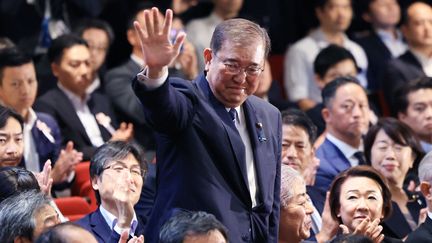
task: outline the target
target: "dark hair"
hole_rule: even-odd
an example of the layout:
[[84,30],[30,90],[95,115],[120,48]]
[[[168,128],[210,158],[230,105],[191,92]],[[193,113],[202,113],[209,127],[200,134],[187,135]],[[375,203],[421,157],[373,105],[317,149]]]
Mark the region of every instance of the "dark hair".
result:
[[103,20],[99,19],[94,19],[87,18],[81,20],[76,27],[74,31],[78,36],[83,37],[84,32],[87,30],[92,28],[97,29],[104,31],[107,34],[109,43],[110,46],[113,42],[115,37],[114,32],[112,28],[109,24],[109,23]]
[[239,18],[232,19],[226,20],[217,25],[214,31],[211,39],[210,46],[215,55],[220,50],[224,42],[227,41],[232,42],[237,44],[240,43],[245,44],[253,40],[261,40],[264,45],[265,50],[265,54],[264,58],[267,58],[271,46],[270,41],[268,34],[266,30],[262,28],[257,24],[248,20]]
[[33,173],[21,167],[2,167],[0,170],[0,202],[1,202],[12,195],[18,192],[18,193],[27,190],[40,190],[38,182]]
[[2,85],[4,72],[5,68],[10,67],[16,67],[21,66],[25,64],[32,63],[32,58],[22,52],[17,48],[15,47],[10,48],[0,49],[0,85]]
[[137,18],[138,14],[147,9],[150,9],[157,6],[156,5],[153,1],[143,1],[145,2],[140,2],[130,13],[130,14],[127,19],[127,26],[126,24],[127,30],[134,30],[134,26],[133,24],[136,19],[137,21]]
[[298,126],[302,128],[307,132],[309,139],[310,144],[313,145],[317,135],[317,128],[313,122],[311,120],[303,111],[296,109],[291,108],[291,109],[284,110],[281,115],[282,115],[282,123],[283,125],[287,125]]
[[16,237],[23,237],[31,241],[33,240],[33,234],[36,227],[34,217],[39,210],[45,206],[50,206],[50,202],[48,198],[40,192],[35,190],[28,190],[13,195],[6,199],[0,203],[0,225],[2,225],[2,230],[0,230],[0,242],[5,243],[12,243]]
[[337,215],[339,210],[341,206],[340,201],[341,188],[347,179],[355,177],[365,177],[370,179],[374,181],[381,187],[381,191],[383,198],[383,213],[384,219],[391,215],[392,208],[391,193],[388,187],[387,180],[377,171],[369,165],[358,165],[350,168],[340,173],[333,181],[330,188],[329,203],[331,210],[331,214],[334,219],[342,223]]
[[323,104],[327,109],[328,107],[329,109],[331,100],[335,97],[337,90],[341,87],[348,84],[353,84],[357,85],[363,89],[364,91],[364,88],[360,85],[358,80],[354,77],[346,76],[342,76],[344,77],[339,77],[332,81],[326,84],[321,93],[323,102]]
[[371,165],[371,150],[376,138],[376,136],[381,129],[397,144],[404,146],[409,146],[412,150],[414,156],[414,160],[413,167],[409,170],[417,175],[417,169],[419,164],[421,160],[425,154],[423,149],[420,144],[418,139],[410,127],[402,122],[394,118],[389,117],[387,118],[381,118],[376,124],[369,128],[369,130],[364,140],[364,152],[366,159],[367,164]]
[[227,230],[223,224],[216,219],[214,215],[202,211],[194,212],[182,210],[169,219],[161,228],[159,235],[159,243],[178,243],[183,242],[186,236],[204,235],[213,230],[218,230],[224,237],[227,242],[228,242]]
[[[91,179],[101,176],[107,165],[111,162],[115,160],[120,160],[126,158],[130,154],[132,154],[138,162],[140,169],[147,170],[147,164],[145,159],[144,152],[141,147],[137,144],[132,142],[116,141],[111,141],[104,144],[97,149],[94,154],[90,162],[90,175]],[[98,203],[101,204],[101,199],[98,191],[95,189],[96,198]]]
[[87,47],[88,47],[88,45],[86,41],[80,37],[74,34],[65,34],[53,40],[50,47],[49,47],[47,55],[50,63],[60,63],[63,57],[64,51],[67,49],[77,45],[83,45]]
[[86,229],[82,227],[81,226],[71,222],[64,222],[51,227],[42,233],[35,242],[36,243],[66,243],[70,242],[70,239],[65,236],[64,234],[73,230],[81,230],[86,231]]
[[321,50],[316,57],[313,64],[314,68],[314,72],[320,76],[321,78],[325,76],[329,69],[341,62],[347,60],[351,60],[354,64],[357,70],[361,70],[358,67],[354,57],[351,52],[344,48],[334,44],[332,44],[327,47]]
[[15,44],[7,37],[0,37],[0,50],[2,49],[15,47]]
[[327,3],[328,5],[329,0],[315,0],[313,1],[314,3],[314,7],[315,9],[319,8],[321,9],[325,7],[326,5]]
[[0,105],[0,129],[4,128],[6,125],[7,121],[9,118],[13,118],[18,121],[21,127],[22,130],[23,128],[24,121],[22,117],[22,116],[13,110],[7,107]]
[[350,234],[340,234],[335,238],[330,241],[330,243],[373,243],[372,239],[364,235]]
[[423,77],[418,79],[417,79],[406,82],[396,88],[394,92],[392,105],[393,109],[392,113],[396,118],[399,113],[406,113],[406,111],[409,105],[408,96],[410,93],[415,92],[421,89],[432,89],[432,78],[428,77]]

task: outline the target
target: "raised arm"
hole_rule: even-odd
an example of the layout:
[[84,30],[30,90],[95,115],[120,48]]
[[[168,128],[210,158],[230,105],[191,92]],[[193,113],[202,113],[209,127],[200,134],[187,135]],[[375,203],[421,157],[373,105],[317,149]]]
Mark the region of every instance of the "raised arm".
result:
[[175,60],[180,51],[180,49],[185,37],[185,33],[179,33],[176,38],[174,43],[171,43],[170,38],[170,34],[173,15],[172,10],[168,9],[166,12],[165,17],[161,19],[159,16],[159,10],[155,7],[150,10],[144,10],[144,24],[141,26],[138,21],[134,21],[134,26],[138,34],[143,52],[144,60],[148,68],[147,72],[148,78],[155,79],[162,77],[165,72],[167,72],[167,66]]

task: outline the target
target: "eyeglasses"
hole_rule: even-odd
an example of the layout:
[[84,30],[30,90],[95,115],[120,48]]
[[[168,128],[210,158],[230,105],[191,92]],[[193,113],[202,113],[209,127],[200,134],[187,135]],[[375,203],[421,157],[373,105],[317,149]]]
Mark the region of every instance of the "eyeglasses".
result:
[[121,163],[114,163],[104,168],[103,168],[101,172],[108,169],[112,169],[113,170],[119,174],[125,173],[127,171],[134,177],[140,177],[144,178],[146,176],[147,172],[147,170],[146,169],[142,169],[138,166],[134,166],[130,168],[128,168],[125,164]]
[[246,67],[242,67],[237,63],[232,61],[226,60],[222,60],[218,57],[219,56],[214,55],[217,59],[221,60],[224,65],[225,67],[226,73],[232,75],[237,75],[243,72],[248,76],[251,77],[255,77],[259,75],[264,69],[262,67],[255,65],[251,65]]

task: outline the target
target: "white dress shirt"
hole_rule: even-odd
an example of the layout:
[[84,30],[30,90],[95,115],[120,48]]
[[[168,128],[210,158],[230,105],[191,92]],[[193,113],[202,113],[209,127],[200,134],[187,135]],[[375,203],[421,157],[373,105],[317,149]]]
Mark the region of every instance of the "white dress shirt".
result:
[[[116,231],[120,236],[122,233],[122,229],[117,224],[118,219],[112,214],[108,211],[101,205],[99,208],[100,208],[100,211],[103,217],[110,228],[110,229]],[[134,215],[130,225],[129,234],[130,235],[134,237],[138,222],[137,219],[135,212],[134,211]]]
[[403,36],[399,30],[396,30],[396,37],[395,39],[394,35],[386,31],[378,29],[376,29],[376,32],[378,36],[383,42],[390,52],[393,58],[396,58],[405,53],[407,49],[407,45],[406,44],[403,40]]
[[420,63],[424,72],[428,77],[432,77],[432,57],[429,57],[419,52],[412,49],[410,49],[410,50]]
[[34,126],[35,126],[37,119],[36,113],[30,108],[28,113],[28,117],[27,121],[24,122],[23,137],[24,141],[24,152],[25,166],[27,170],[37,173],[41,171],[39,160],[39,156],[37,151],[36,149],[36,145],[33,138],[31,131]]

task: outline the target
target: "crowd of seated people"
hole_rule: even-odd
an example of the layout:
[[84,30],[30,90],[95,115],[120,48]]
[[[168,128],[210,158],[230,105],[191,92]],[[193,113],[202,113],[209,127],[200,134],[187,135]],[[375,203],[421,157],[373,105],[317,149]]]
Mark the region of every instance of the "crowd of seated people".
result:
[[[241,0],[215,0],[209,16],[192,19],[184,18],[183,13],[201,1],[171,1],[177,16],[155,11],[154,2],[130,3],[122,10],[121,38],[126,40],[126,60],[109,60],[119,33],[102,15],[103,4],[94,0],[84,4],[61,3],[52,5],[29,3],[27,7],[44,8],[46,13],[39,21],[45,24],[34,34],[23,28],[20,37],[0,27],[0,225],[9,225],[0,232],[0,242],[66,242],[73,237],[85,242],[117,242],[140,243],[151,232],[150,242],[223,242],[232,241],[237,229],[225,222],[227,215],[211,209],[213,203],[230,207],[250,224],[247,234],[235,235],[244,241],[283,242],[432,242],[430,230],[432,210],[430,165],[432,144],[432,6],[426,1],[411,1],[402,5],[396,0],[315,0],[312,9],[318,25],[305,36],[287,47],[281,63],[272,63],[266,55],[261,66],[219,56],[229,43],[236,47],[228,50],[233,54],[242,45],[234,45],[235,36],[214,36],[213,32],[226,20],[249,15],[241,10],[246,4]],[[225,198],[203,205],[178,203],[186,208],[177,209],[158,207],[157,215],[152,213],[153,204],[161,202],[161,180],[177,176],[183,182],[189,181],[169,166],[158,166],[158,162],[175,158],[188,159],[177,153],[169,154],[168,147],[193,145],[181,143],[192,136],[209,147],[196,146],[196,153],[225,160],[216,170],[226,173],[210,175],[208,193],[224,191],[229,185],[211,183],[216,176],[238,184],[238,188],[230,190],[248,199],[252,209],[238,208],[238,198]],[[212,82],[223,82],[229,74],[235,84],[240,76],[250,85],[255,77],[259,83],[249,95],[246,85],[231,93],[256,97],[280,110],[280,121],[275,119],[271,125],[280,129],[280,134],[272,134],[257,111],[240,108],[233,113],[218,94],[235,87],[217,90]],[[80,162],[89,162],[88,178],[98,206],[95,211],[74,222],[69,222],[56,205],[54,198],[76,196],[91,200],[85,195],[71,195]],[[153,103],[145,103],[161,94],[166,82],[188,100],[175,96],[175,102],[189,108],[186,113],[172,120],[172,127],[154,123],[160,118]],[[231,117],[226,116],[219,125],[229,130],[233,128],[240,139],[223,141],[209,139],[199,125],[215,117],[196,111],[204,98],[208,109],[225,108]],[[160,55],[161,61],[171,46],[176,52],[167,66],[153,62],[154,53],[147,49],[154,31],[164,35],[159,41],[169,45]],[[258,162],[264,147],[278,150],[279,166],[263,168],[278,180],[270,186],[260,184],[269,176],[262,172]],[[235,161],[244,163],[235,164],[245,179],[234,178],[223,166],[227,158],[213,152],[221,142],[232,146]],[[352,33],[349,28],[355,18],[361,18],[368,27],[366,31]],[[262,194],[269,186],[275,192],[271,210]],[[252,224],[278,229],[276,239]],[[243,210],[271,214],[266,220],[243,212]],[[174,191],[173,197],[192,199],[197,195]],[[282,80],[273,80],[276,64],[282,67]],[[209,93],[202,92],[202,77],[207,78]],[[186,132],[191,126],[200,132],[192,134]],[[213,45],[218,39],[224,44],[215,49]],[[243,53],[242,59],[251,58],[253,53]],[[151,71],[161,66],[162,71],[156,75]],[[177,118],[186,128],[177,129]],[[249,115],[257,115],[255,120],[248,120]],[[148,224],[151,217],[158,225]],[[271,219],[277,219],[278,226],[271,223]],[[272,145],[280,142],[280,150]],[[189,81],[178,85],[180,79]],[[202,119],[197,126],[194,119]],[[66,9],[60,15],[58,8]]]

